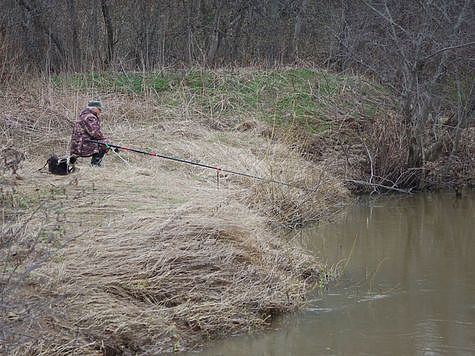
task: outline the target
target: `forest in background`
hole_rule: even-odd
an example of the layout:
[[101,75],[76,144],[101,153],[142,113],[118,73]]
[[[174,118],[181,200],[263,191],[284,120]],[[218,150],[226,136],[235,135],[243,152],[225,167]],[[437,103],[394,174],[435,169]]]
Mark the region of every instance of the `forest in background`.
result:
[[136,71],[148,72],[171,68],[273,67],[286,65],[323,68],[332,72],[357,74],[382,85],[394,98],[398,119],[389,124],[396,132],[381,132],[379,140],[398,152],[367,152],[372,182],[420,189],[426,186],[426,169],[437,170],[441,181],[450,181],[450,186],[467,184],[466,178],[454,177],[453,172],[463,171],[462,176],[468,175],[466,158],[460,158],[459,152],[473,149],[472,135],[468,133],[467,149],[467,129],[475,124],[475,8],[473,0],[349,1],[273,0],[254,1],[246,0],[233,1],[199,0],[130,2],[115,0],[5,0],[0,5],[0,77],[3,82],[22,77],[24,73],[40,73],[48,75],[67,72]]

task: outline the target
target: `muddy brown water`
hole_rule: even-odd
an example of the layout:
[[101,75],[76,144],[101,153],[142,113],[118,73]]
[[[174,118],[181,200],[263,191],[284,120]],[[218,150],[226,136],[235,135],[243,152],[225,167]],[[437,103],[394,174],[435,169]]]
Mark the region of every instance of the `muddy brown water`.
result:
[[390,197],[366,200],[348,210],[339,222],[317,227],[304,232],[303,241],[307,248],[324,257],[329,264],[338,264],[345,268],[341,278],[322,293],[315,294],[305,311],[284,318],[276,323],[274,330],[259,334],[232,337],[215,343],[199,354],[204,355],[475,355],[475,192],[467,192],[461,200],[449,193],[423,194],[410,197]]

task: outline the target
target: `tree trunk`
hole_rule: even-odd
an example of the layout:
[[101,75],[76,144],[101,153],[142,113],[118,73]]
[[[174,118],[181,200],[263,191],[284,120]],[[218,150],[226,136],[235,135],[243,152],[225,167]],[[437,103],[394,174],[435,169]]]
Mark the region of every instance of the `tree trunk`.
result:
[[50,26],[44,15],[44,11],[39,4],[35,4],[34,2],[29,2],[25,0],[17,0],[19,5],[28,12],[31,18],[33,25],[31,29],[32,31],[36,31],[43,34],[47,36],[50,42],[55,45],[56,50],[59,58],[58,57],[57,65],[59,66],[64,63],[65,58],[63,45],[61,41],[57,35],[52,31]]
[[114,38],[112,21],[110,16],[109,7],[107,3],[107,0],[101,0],[101,7],[105,25],[107,40],[107,56],[104,64],[108,67],[111,63],[113,58],[114,52]]
[[295,61],[298,57],[298,44],[300,37],[302,26],[302,24],[303,18],[307,9],[308,4],[308,0],[302,0],[300,7],[295,20],[293,35],[291,47],[291,59]]
[[215,8],[216,10],[215,15],[215,19],[212,33],[208,52],[207,59],[208,64],[212,66],[214,64],[217,51],[219,46],[220,38],[220,29],[221,13],[220,9],[219,4],[216,4]]
[[72,55],[73,71],[81,71],[82,64],[81,61],[81,49],[78,34],[78,17],[77,13],[75,0],[69,0],[68,3],[69,11],[71,20],[72,34]]
[[186,51],[186,60],[189,66],[190,65],[191,65],[193,61],[193,31],[192,26],[191,19],[193,8],[193,3],[187,4],[187,2],[183,0],[183,4],[184,10],[186,14],[186,34],[187,38],[186,42],[187,46]]
[[229,50],[225,52],[228,54],[224,59],[232,63],[236,62],[238,56],[239,46],[241,43],[242,26],[249,10],[251,1],[245,0],[240,2],[233,17],[228,26],[230,30]]
[[334,67],[337,71],[342,71],[346,69],[346,64],[347,60],[351,55],[348,49],[349,25],[349,5],[347,1],[343,0],[341,2],[341,11],[339,25],[337,32],[335,36],[337,40],[336,48],[330,57],[330,62]]

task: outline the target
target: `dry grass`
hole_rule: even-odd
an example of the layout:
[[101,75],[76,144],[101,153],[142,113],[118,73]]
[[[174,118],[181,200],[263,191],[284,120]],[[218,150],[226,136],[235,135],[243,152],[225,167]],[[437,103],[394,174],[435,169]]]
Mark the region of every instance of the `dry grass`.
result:
[[[295,239],[278,237],[283,233],[277,226],[296,226],[324,218],[347,198],[346,190],[322,168],[304,160],[299,153],[263,134],[262,126],[254,125],[244,130],[238,125],[219,125],[219,119],[193,118],[194,109],[187,108],[187,96],[183,94],[183,103],[175,107],[158,103],[153,95],[134,96],[102,94],[101,98],[109,108],[104,117],[103,131],[116,143],[156,150],[161,153],[292,183],[305,188],[304,190],[260,182],[229,175],[220,179],[220,189],[216,189],[216,172],[130,153],[112,154],[106,157],[103,169],[92,169],[85,158],[78,164],[79,172],[66,177],[53,176],[37,171],[52,151],[61,154],[67,151],[71,122],[83,104],[96,93],[58,91],[38,83],[31,83],[27,87],[3,92],[1,126],[5,144],[27,154],[20,173],[21,181],[5,175],[2,179],[3,209],[25,217],[37,207],[42,207],[31,217],[29,226],[44,227],[39,234],[27,229],[17,235],[22,239],[37,235],[38,243],[29,255],[37,257],[25,266],[34,266],[26,279],[16,274],[19,288],[2,307],[3,316],[10,312],[18,316],[5,322],[3,351],[13,354],[113,353],[154,353],[198,348],[209,339],[255,329],[268,324],[276,314],[296,309],[304,303],[306,292],[321,281],[324,268],[315,257],[303,250]],[[9,214],[2,224],[7,227],[15,223]],[[30,338],[15,334],[19,331],[30,334]],[[13,274],[6,271],[5,278]]]

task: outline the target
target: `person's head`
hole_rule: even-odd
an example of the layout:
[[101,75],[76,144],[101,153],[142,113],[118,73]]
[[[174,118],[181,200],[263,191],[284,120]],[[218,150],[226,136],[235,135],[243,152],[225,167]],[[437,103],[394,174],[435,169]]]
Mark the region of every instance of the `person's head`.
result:
[[89,101],[87,106],[90,111],[97,115],[102,112],[102,111],[104,108],[101,102],[102,101],[96,100],[91,100],[93,101]]

